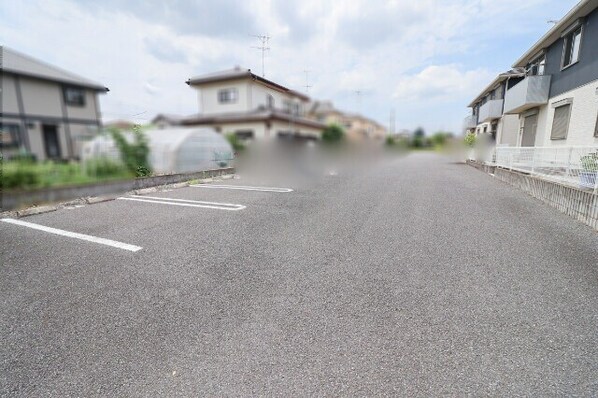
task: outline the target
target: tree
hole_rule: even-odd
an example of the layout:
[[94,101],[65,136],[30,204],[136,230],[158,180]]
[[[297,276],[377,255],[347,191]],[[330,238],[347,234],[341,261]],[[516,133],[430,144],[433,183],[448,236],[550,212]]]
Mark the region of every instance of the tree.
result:
[[445,132],[440,131],[435,133],[434,133],[431,138],[433,145],[438,146],[443,146],[449,138],[450,134]]
[[327,143],[338,143],[344,139],[345,134],[341,126],[335,124],[331,124],[324,129],[322,133],[322,140]]

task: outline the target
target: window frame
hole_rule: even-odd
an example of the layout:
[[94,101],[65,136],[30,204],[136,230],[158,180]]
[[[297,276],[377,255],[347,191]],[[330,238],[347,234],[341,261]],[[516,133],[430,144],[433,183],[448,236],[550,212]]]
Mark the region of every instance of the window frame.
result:
[[595,128],[594,137],[598,138],[598,114],[597,112],[596,121]]
[[[560,105],[554,107],[553,117],[552,122],[550,136],[550,141],[566,140],[568,136],[568,132],[570,124],[573,102],[567,102]],[[567,119],[566,124],[565,132],[563,137],[554,137],[555,119],[557,109],[558,109],[563,107],[568,107]]]
[[19,148],[22,144],[22,125],[16,123],[12,123],[0,122],[0,131],[5,132],[4,127],[14,127],[16,130],[11,130],[5,131],[10,134],[11,139],[12,143],[9,145],[5,145],[4,141],[0,138],[0,148],[5,149],[10,149]]
[[[232,88],[227,88],[219,89],[217,93],[217,97],[219,105],[220,104],[228,104],[237,103],[239,98],[238,93],[238,89],[235,87],[230,87]],[[227,95],[225,95],[229,93],[234,93],[230,99],[229,99]]]
[[[86,100],[85,89],[80,87],[72,86],[64,86],[63,91],[64,101],[67,106],[71,106],[84,107],[86,104]],[[69,91],[77,91],[80,95],[79,100],[75,101],[69,98]]]
[[[578,63],[581,57],[581,47],[583,39],[584,30],[583,23],[578,25],[565,35],[563,37],[563,46],[561,60],[561,70],[566,69]],[[573,43],[567,52],[567,48],[569,43],[572,39],[579,31],[579,48],[576,60],[572,61],[572,60],[567,64],[564,63],[568,52],[571,57],[574,49]]]

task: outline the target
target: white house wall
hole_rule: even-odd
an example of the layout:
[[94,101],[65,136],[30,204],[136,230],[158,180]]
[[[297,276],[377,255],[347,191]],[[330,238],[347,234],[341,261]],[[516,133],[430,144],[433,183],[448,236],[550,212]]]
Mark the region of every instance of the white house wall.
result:
[[[598,110],[598,80],[557,96],[550,98],[549,103],[542,118],[545,122],[542,137],[537,136],[536,143],[537,146],[594,146],[598,145],[598,137],[594,137],[597,120]],[[551,140],[550,138],[555,109],[553,104],[566,99],[572,99],[571,113],[566,140]]]
[[[235,112],[247,112],[250,108],[249,83],[247,79],[239,79],[225,82],[221,82],[202,84],[201,87],[196,86],[195,88],[199,89],[199,112],[205,115],[211,115]],[[218,100],[218,92],[223,89],[233,89],[237,89],[237,98],[236,102],[228,103],[220,103]]]

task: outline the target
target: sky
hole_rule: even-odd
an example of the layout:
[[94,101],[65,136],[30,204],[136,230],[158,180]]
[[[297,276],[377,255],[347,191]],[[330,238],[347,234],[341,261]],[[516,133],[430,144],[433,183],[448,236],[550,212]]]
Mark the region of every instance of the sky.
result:
[[397,130],[423,127],[428,134],[440,130],[460,133],[469,102],[499,73],[504,71],[552,26],[548,21],[561,19],[578,0],[370,0],[159,0],[24,0],[0,2],[0,43],[16,50],[101,83],[111,90],[100,98],[103,121],[122,119],[148,123],[157,113],[188,115],[198,112],[197,93],[184,83],[190,77],[241,66],[261,75],[261,52],[253,47],[261,45],[253,35],[267,34],[271,37],[265,61],[265,77],[293,89],[306,92],[315,100],[331,100],[342,110],[361,113],[387,126],[393,113]]

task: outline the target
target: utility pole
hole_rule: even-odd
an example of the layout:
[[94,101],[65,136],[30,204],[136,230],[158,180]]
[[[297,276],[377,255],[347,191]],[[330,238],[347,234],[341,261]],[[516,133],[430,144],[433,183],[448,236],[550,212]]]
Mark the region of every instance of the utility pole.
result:
[[261,44],[260,46],[252,46],[252,49],[253,48],[261,50],[262,64],[262,77],[265,77],[265,62],[264,60],[265,56],[265,52],[270,50],[268,43],[271,37],[268,35],[250,35],[260,40]]
[[306,91],[306,94],[309,94],[309,89],[313,86],[309,84],[309,70],[304,70],[306,81],[306,83],[304,87]]
[[390,135],[394,135],[395,131],[395,110],[393,109],[391,109],[389,123],[389,133]]

